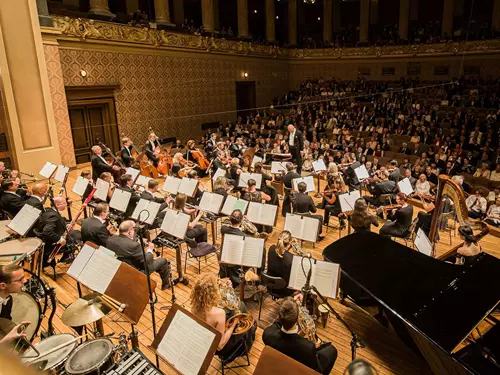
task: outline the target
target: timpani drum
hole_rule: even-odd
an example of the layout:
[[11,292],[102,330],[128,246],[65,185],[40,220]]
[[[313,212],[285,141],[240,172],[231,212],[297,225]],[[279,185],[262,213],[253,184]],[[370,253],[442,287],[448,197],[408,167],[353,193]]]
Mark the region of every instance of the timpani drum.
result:
[[[25,361],[32,361],[31,366],[42,371],[50,371],[53,373],[60,374],[64,368],[64,364],[67,360],[69,356],[77,346],[77,342],[73,342],[52,353],[45,356],[38,361],[36,361],[36,352],[32,349],[27,350],[23,355]],[[71,341],[76,338],[72,334],[64,333],[51,336],[39,342],[33,346],[42,354]]]
[[18,264],[24,261],[31,263],[33,257],[37,250],[41,249],[43,243],[40,239],[36,238],[23,238],[0,243],[0,264]]
[[12,294],[13,302],[11,315],[13,323],[19,324],[26,320],[32,323],[26,328],[26,340],[31,341],[38,331],[41,322],[42,312],[40,305],[34,296],[30,293],[22,290],[21,292]]
[[84,343],[77,348],[70,356],[66,362],[65,367],[66,373],[70,375],[100,375],[102,374],[112,367],[115,362],[114,355],[115,351],[113,343],[108,338],[98,338]]
[[6,226],[12,221],[10,220],[1,220],[0,223],[0,242],[4,242],[8,240],[14,232]]

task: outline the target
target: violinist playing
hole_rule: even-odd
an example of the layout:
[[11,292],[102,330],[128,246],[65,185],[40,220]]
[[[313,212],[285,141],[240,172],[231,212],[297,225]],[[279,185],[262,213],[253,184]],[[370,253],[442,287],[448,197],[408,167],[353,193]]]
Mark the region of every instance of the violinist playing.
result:
[[345,216],[342,212],[338,195],[342,193],[342,180],[339,178],[333,180],[332,185],[328,185],[332,188],[325,190],[321,195],[323,196],[323,200],[322,204],[324,208],[324,218],[323,222],[328,226],[330,214],[338,217],[342,231],[346,227],[345,220]]
[[109,172],[111,173],[115,171],[119,171],[119,167],[115,165],[110,165],[102,155],[102,150],[100,146],[97,145],[92,147],[93,154],[91,159],[92,173],[92,180],[95,182],[100,175],[104,172]]
[[413,206],[408,205],[407,200],[406,194],[399,192],[396,199],[397,205],[384,207],[384,209],[390,210],[388,213],[389,220],[385,223],[380,230],[379,234],[382,235],[400,237],[404,237],[407,235],[412,222],[413,214]]
[[185,177],[189,171],[193,170],[195,167],[193,163],[194,162],[189,162],[183,157],[182,153],[179,152],[174,154],[173,159],[173,163],[171,171],[173,176],[179,178]]

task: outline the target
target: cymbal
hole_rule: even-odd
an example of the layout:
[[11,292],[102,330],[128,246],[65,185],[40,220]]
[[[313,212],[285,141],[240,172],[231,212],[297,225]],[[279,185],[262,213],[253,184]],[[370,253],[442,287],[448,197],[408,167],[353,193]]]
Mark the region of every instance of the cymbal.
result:
[[99,320],[110,312],[111,308],[93,295],[93,294],[80,298],[71,304],[64,312],[61,318],[62,322],[71,327],[81,326],[93,323]]

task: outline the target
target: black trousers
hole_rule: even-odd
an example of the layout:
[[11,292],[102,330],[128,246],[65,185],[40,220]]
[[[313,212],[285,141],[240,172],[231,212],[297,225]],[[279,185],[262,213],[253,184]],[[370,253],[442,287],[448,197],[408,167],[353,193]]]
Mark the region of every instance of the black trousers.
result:
[[206,228],[198,224],[193,228],[188,230],[186,234],[187,237],[193,239],[198,243],[203,242],[207,242],[208,237]]
[[148,267],[149,273],[157,272],[162,280],[162,286],[165,286],[169,284],[169,265],[167,260],[163,258],[154,259],[153,254],[147,252],[146,259]]
[[303,161],[302,156],[299,150],[294,146],[295,147],[290,147],[290,153],[294,158],[295,164],[296,162],[297,168],[296,169],[298,174],[301,174]]
[[404,237],[404,236],[408,231],[408,229],[401,226],[395,222],[387,221],[386,221],[382,227],[379,232],[380,235],[384,235],[393,237]]
[[323,375],[329,375],[332,370],[338,355],[336,348],[329,343],[323,345],[319,348],[317,352]]
[[328,204],[324,206],[324,221],[322,221],[328,225],[330,216],[331,215],[338,217],[339,217],[339,221],[341,225],[345,225],[345,219],[343,215],[339,216],[342,212],[338,209],[333,206],[334,205],[328,205]]

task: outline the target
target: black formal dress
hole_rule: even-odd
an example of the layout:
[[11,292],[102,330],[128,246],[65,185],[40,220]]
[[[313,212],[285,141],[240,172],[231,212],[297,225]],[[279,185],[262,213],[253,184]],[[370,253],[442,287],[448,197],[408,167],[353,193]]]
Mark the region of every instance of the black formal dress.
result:
[[81,228],[82,241],[85,242],[89,241],[99,246],[106,246],[108,240],[110,235],[106,227],[98,218],[94,217],[89,217],[83,221]]
[[365,200],[373,205],[378,206],[380,205],[380,199],[381,195],[386,194],[395,194],[397,191],[397,184],[393,181],[389,180],[385,180],[370,186],[369,184],[368,189],[372,196],[364,196]]
[[0,197],[0,208],[5,211],[13,217],[17,215],[17,214],[22,208],[26,204],[26,200],[21,197],[17,194],[13,192],[4,191]]
[[[118,259],[126,263],[142,272],[145,272],[144,259],[143,251],[140,243],[131,239],[124,235],[115,235],[108,238],[106,247],[115,253]],[[146,261],[150,273],[157,272],[162,280],[162,289],[169,288],[169,268],[168,261],[163,258],[154,259],[152,252],[146,252]]]
[[393,215],[392,213],[388,215],[389,220],[385,223],[380,230],[380,235],[403,237],[407,235],[412,222],[413,212],[413,206],[409,205],[408,206],[397,209]]
[[[283,278],[286,282],[287,287],[289,283],[291,269],[293,260],[293,256],[289,251],[285,251],[282,258],[277,255],[276,249],[276,245],[272,245],[269,249],[268,253],[267,268],[267,272],[270,276],[279,277]],[[272,292],[284,297],[293,295],[295,291],[286,287],[280,290],[274,290]]]
[[329,343],[324,343],[317,349],[313,342],[295,333],[287,333],[282,331],[282,325],[277,321],[264,330],[262,338],[265,345],[269,346],[312,369],[326,375],[330,373],[333,367],[337,357],[337,350]]
[[149,160],[153,161],[153,165],[158,168],[158,159],[155,155],[154,152],[156,148],[157,147],[161,146],[159,141],[157,139],[153,142],[152,142],[148,140],[146,143],[145,152]]
[[[325,200],[326,203],[324,207],[324,221],[322,221],[328,225],[330,216],[331,215],[338,217],[342,212],[338,193],[332,193],[334,194],[336,198],[334,203],[330,204]],[[343,216],[345,216],[343,214],[339,219],[341,226],[345,226],[345,220]]]
[[297,165],[297,171],[300,175],[302,168],[302,164],[303,162],[301,152],[304,148],[304,137],[302,132],[297,129],[295,129],[294,140],[293,138],[294,145],[292,146],[289,142],[289,146],[290,152],[293,158]]
[[102,156],[102,155],[99,156],[94,154],[91,159],[92,173],[92,178],[95,182],[98,179],[103,172],[112,172],[113,170],[112,166],[108,164]]
[[126,147],[127,146],[123,146],[120,152],[121,156],[121,159],[123,163],[127,168],[132,166],[134,159],[132,156],[131,150],[132,146]]

